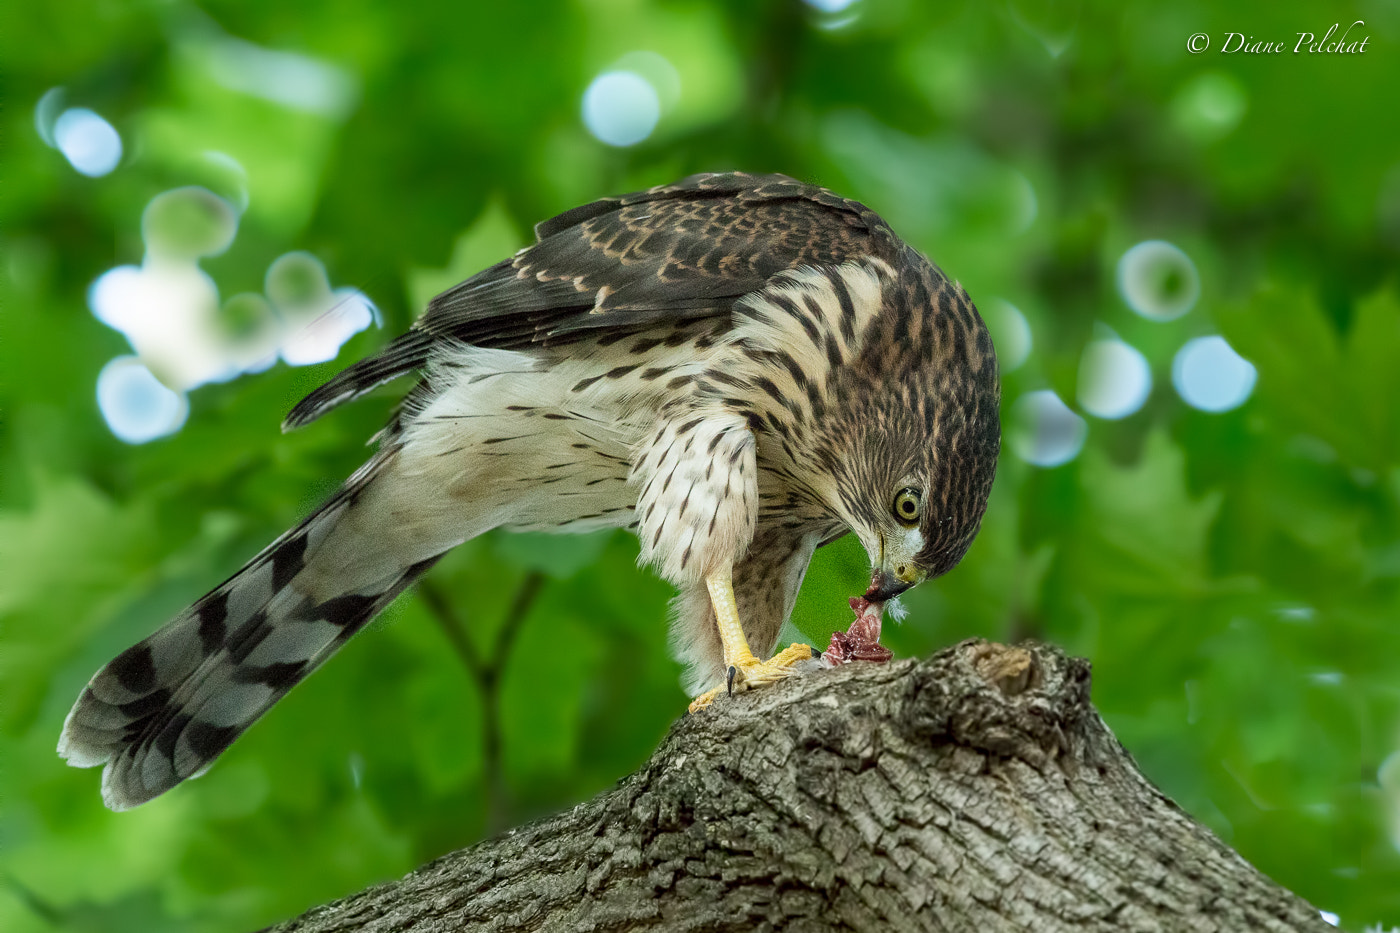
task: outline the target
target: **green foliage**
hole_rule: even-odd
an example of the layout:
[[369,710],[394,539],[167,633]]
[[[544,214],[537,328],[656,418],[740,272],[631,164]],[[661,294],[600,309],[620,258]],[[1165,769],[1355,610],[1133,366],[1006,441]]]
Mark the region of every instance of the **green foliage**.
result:
[[[885,635],[899,655],[923,654],[967,636],[1049,638],[1094,661],[1096,704],[1154,782],[1265,871],[1353,928],[1400,925],[1400,286],[1400,126],[1392,118],[1400,18],[1391,5],[1227,2],[1213,5],[863,0],[829,15],[795,1],[752,4],[667,0],[473,4],[13,3],[0,42],[6,75],[0,250],[3,433],[0,445],[0,930],[246,930],[409,870],[431,857],[594,794],[641,763],[685,703],[666,645],[666,585],[635,567],[636,543],[625,535],[490,537],[468,543],[432,572],[429,592],[406,597],[238,742],[207,776],[129,814],[102,809],[93,773],[65,768],[52,751],[66,710],[93,670],[221,580],[352,472],[403,386],[392,386],[291,436],[276,427],[295,399],[406,327],[430,296],[525,243],[531,223],[581,202],[707,170],[785,171],[866,201],[966,287],[991,318],[1004,361],[1016,340],[1005,303],[1023,312],[1034,344],[1024,363],[1003,372],[1005,408],[1046,387],[1075,407],[1085,343],[1110,331],[1143,353],[1155,382],[1143,409],[1119,421],[1089,417],[1084,451],[1062,467],[1036,468],[1007,449],[981,536],[959,569],[909,595],[910,617]],[[356,336],[330,364],[271,369],[194,389],[182,431],[139,447],[115,439],[94,403],[97,372],[129,347],[87,309],[87,287],[108,268],[142,262],[141,212],[156,194],[192,184],[206,187],[242,211],[232,247],[204,261],[232,330],[255,326],[272,262],[301,249],[323,261],[333,286],[358,286],[382,309],[383,328]],[[1114,284],[1119,257],[1143,239],[1168,239],[1195,263],[1202,295],[1191,312],[1166,322],[1134,315]],[[596,142],[578,117],[584,87],[609,67],[633,68],[655,85],[662,113],[654,134],[629,150]],[[1243,406],[1216,415],[1188,407],[1172,387],[1173,356],[1188,339],[1217,333],[1257,368],[1257,385]],[[36,105],[52,87],[113,123],[127,153],[111,175],[84,178],[36,134]],[[796,628],[823,645],[867,580],[868,561],[849,538],[819,552],[793,617]],[[1373,38],[1364,56],[1188,54],[1191,33],[1285,39],[1356,19]],[[267,50],[302,55],[321,91],[312,103],[229,78],[243,54],[271,75]]]

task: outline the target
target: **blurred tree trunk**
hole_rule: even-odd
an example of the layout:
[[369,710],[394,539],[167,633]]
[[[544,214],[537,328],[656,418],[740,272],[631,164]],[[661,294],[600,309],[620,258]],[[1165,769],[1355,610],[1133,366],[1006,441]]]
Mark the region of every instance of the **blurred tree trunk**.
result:
[[1241,931],[1330,930],[1316,909],[1263,876],[1149,784],[1091,706],[1089,664],[1042,645],[1011,648],[969,640],[920,663],[862,664],[789,680],[680,719],[646,766],[609,791],[571,810],[443,858],[399,881],[367,890],[280,926],[280,931],[646,930]]

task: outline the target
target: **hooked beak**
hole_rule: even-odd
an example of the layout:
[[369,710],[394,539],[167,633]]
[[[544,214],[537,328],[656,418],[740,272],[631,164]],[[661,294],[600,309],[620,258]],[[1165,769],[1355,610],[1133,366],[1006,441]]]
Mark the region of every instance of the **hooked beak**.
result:
[[[923,580],[926,575],[909,564],[893,569],[882,567],[877,569],[872,576],[870,587],[864,595],[865,599],[871,602],[883,603],[901,594]],[[901,575],[897,570],[904,570]]]

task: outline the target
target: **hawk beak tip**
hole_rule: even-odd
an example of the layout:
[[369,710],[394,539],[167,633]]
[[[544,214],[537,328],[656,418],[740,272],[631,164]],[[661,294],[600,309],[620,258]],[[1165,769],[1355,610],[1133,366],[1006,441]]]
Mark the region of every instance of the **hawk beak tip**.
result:
[[891,574],[881,571],[872,579],[870,587],[864,595],[865,599],[873,603],[884,603],[908,590],[914,585],[914,581],[903,581]]

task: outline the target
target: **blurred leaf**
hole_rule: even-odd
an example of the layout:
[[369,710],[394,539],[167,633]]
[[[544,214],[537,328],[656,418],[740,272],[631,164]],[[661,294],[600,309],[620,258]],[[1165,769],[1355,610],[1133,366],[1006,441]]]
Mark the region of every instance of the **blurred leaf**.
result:
[[148,502],[121,507],[78,478],[38,476],[34,484],[35,502],[30,511],[0,513],[0,602],[0,618],[4,634],[4,651],[0,653],[0,727],[12,732],[29,728],[45,693],[52,669],[93,635],[94,630],[148,581],[158,553],[154,517]]
[[433,297],[494,264],[524,245],[514,223],[500,202],[493,200],[467,231],[457,238],[447,267],[442,269],[413,269],[408,274],[409,299],[413,309],[424,309]]
[[1086,450],[1080,480],[1090,494],[1083,500],[1086,507],[1081,519],[1090,534],[1083,539],[1085,564],[1079,568],[1085,581],[1111,582],[1116,591],[1139,597],[1199,593],[1208,587],[1206,536],[1223,500],[1218,492],[1196,501],[1186,492],[1184,470],[1185,454],[1160,431],[1150,435],[1137,465],[1129,468],[1114,467],[1098,450]]
[[1358,302],[1349,333],[1342,339],[1314,301],[1304,293],[1275,287],[1262,292],[1245,311],[1220,316],[1221,326],[1234,348],[1259,368],[1258,395],[1283,430],[1299,431],[1324,441],[1346,464],[1379,474],[1400,460],[1400,409],[1392,403],[1400,394],[1400,316],[1400,305],[1392,292],[1378,293]]

